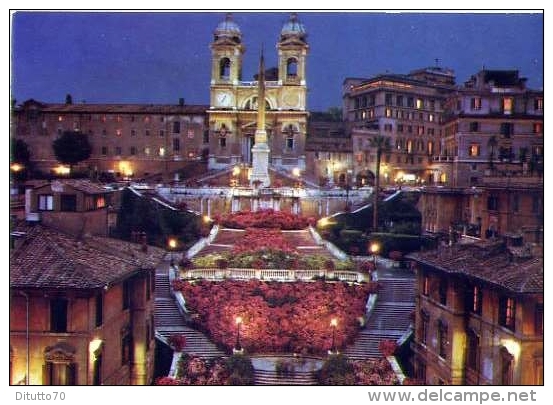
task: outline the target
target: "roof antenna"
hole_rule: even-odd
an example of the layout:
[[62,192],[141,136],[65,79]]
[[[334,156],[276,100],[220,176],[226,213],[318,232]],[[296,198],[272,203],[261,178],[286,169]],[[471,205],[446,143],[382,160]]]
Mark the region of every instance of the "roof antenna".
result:
[[435,58],[435,61],[436,67],[439,67],[439,58]]

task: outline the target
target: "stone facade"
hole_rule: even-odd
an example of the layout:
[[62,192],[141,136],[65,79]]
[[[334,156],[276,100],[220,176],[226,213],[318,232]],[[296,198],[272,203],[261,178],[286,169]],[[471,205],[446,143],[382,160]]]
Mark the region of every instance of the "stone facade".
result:
[[[257,126],[258,86],[257,77],[252,81],[243,81],[241,75],[242,60],[244,49],[241,30],[230,14],[214,31],[214,39],[211,44],[212,58],[209,117],[209,129],[210,145],[209,168],[226,168],[242,163],[251,166],[253,159],[252,152]],[[306,109],[307,94],[306,71],[306,60],[309,47],[306,41],[307,35],[303,26],[294,14],[282,28],[277,46],[278,54],[278,68],[268,69],[265,73],[265,121],[270,153],[268,166],[291,170],[295,168],[305,170],[305,139],[308,113]]]
[[111,173],[117,178],[141,178],[153,176],[166,177],[177,170],[186,168],[188,162],[196,162],[209,154],[209,141],[207,132],[206,113],[208,106],[179,104],[173,105],[92,104],[53,104],[29,100],[13,110],[12,127],[12,138],[22,140],[29,145],[32,161],[39,170],[49,173],[59,167],[52,146],[53,141],[67,131],[76,131],[86,135],[92,147],[92,153],[89,159],[74,169],[84,171],[92,176],[98,176],[103,173]]
[[535,257],[519,248],[508,248],[501,242],[495,241],[441,248],[432,252],[416,253],[408,256],[415,262],[417,281],[414,341],[413,345],[415,377],[427,384],[496,385],[543,385],[543,258]]

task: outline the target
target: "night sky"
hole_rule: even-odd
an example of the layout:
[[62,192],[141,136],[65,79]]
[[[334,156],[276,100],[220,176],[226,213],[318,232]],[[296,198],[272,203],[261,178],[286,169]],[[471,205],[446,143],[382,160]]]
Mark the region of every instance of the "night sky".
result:
[[[202,12],[17,12],[12,15],[12,40],[11,91],[18,104],[30,98],[47,102],[64,102],[66,93],[71,93],[74,102],[101,103],[147,103],[176,104],[181,96],[189,104],[208,104],[211,55],[209,47],[216,25],[225,18],[225,11]],[[530,88],[541,89],[543,85],[544,48],[543,41],[543,15],[518,12],[512,14],[392,12],[322,12],[306,11],[297,14],[307,30],[310,49],[307,64],[308,110],[319,111],[341,105],[341,84],[346,77],[369,77],[381,73],[405,73],[418,68],[437,65],[453,69],[459,85],[483,67],[490,69],[518,69]],[[242,80],[252,80],[257,68],[261,45],[265,50],[266,67],[277,66],[276,44],[280,30],[289,17],[289,12],[233,12],[234,20],[241,27],[245,49]]]

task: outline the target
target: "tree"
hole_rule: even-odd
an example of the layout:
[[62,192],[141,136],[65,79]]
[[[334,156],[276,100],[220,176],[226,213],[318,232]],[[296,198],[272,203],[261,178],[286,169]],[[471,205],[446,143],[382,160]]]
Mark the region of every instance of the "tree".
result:
[[60,137],[53,142],[54,153],[58,161],[64,164],[68,164],[71,170],[74,164],[76,164],[89,158],[92,152],[92,148],[87,136],[88,135],[75,131],[65,131]]
[[[13,164],[11,173],[14,180],[22,181],[26,180],[28,172],[29,174],[31,167],[30,157],[31,155],[27,143],[19,139],[11,143],[11,163]],[[15,169],[16,165],[14,164],[18,164],[19,166],[17,170]]]
[[18,163],[26,166],[29,163],[31,154],[30,153],[27,143],[20,139],[19,139],[12,143],[12,159],[11,159],[13,163]]
[[380,135],[374,135],[369,141],[371,147],[376,149],[376,159],[375,182],[374,198],[373,209],[373,231],[378,231],[378,200],[380,185],[380,170],[381,158],[382,152],[390,151],[391,147],[390,138],[386,136]]

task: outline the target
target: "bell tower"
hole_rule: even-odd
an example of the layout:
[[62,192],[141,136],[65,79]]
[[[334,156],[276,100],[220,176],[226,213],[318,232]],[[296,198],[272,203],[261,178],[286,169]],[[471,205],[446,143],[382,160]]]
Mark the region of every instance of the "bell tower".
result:
[[293,85],[306,86],[306,58],[308,53],[309,47],[306,41],[307,35],[305,28],[300,22],[296,13],[292,13],[288,22],[284,24],[281,30],[279,42],[277,44],[279,64],[279,81],[284,85]]
[[214,39],[210,47],[212,52],[211,85],[237,85],[239,80],[241,80],[242,58],[245,50],[242,44],[242,34],[240,28],[233,20],[231,13],[227,13],[225,20],[218,24],[214,32]]

